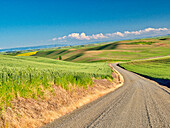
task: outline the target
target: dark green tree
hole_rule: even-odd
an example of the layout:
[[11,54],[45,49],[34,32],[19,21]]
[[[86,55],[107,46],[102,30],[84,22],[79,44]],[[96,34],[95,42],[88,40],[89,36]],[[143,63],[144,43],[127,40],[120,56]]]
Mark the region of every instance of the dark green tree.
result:
[[59,56],[59,60],[62,60],[62,56]]

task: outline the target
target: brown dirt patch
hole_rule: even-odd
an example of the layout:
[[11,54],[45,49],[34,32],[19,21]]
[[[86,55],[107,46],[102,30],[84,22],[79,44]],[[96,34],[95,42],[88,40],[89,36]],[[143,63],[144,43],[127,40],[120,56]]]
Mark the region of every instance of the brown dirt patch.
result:
[[89,54],[92,53],[99,54],[97,53],[102,53],[103,51],[102,50],[98,51],[100,50],[97,50],[93,51],[86,51],[85,53]]
[[[107,51],[112,51],[115,52],[116,51],[116,52],[139,52],[139,51],[135,51],[135,50],[122,50],[120,49],[120,50],[107,50]],[[106,50],[105,50],[106,51]]]
[[70,49],[67,51],[73,51],[77,49],[75,49]]
[[121,50],[114,49],[116,50],[105,50],[91,51],[87,51],[84,53],[90,54],[88,53],[97,54],[104,52],[112,51],[115,52],[115,51],[120,52],[139,52],[137,51],[131,50],[127,50],[119,49]]
[[143,40],[138,39],[137,40],[133,40],[121,41],[118,43],[124,43],[137,42],[142,41],[147,42],[152,41],[150,42],[160,41],[157,39],[141,39]]
[[160,43],[156,43],[153,45],[157,46],[161,46],[170,47],[170,44]]
[[[121,45],[120,45],[116,48],[121,49],[128,49],[131,48],[129,49],[135,48],[139,48],[140,45],[130,45],[123,44]],[[141,45],[143,47],[154,47],[151,45]]]

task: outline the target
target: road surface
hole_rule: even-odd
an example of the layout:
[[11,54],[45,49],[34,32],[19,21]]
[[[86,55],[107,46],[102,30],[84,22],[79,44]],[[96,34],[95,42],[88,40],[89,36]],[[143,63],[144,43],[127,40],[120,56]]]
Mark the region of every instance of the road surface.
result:
[[102,97],[97,100],[86,105],[76,110],[71,113],[64,116],[43,127],[46,128],[170,128],[170,92],[158,86],[154,83],[131,72],[125,70],[113,64],[113,67],[123,75],[125,81],[123,86],[116,90]]

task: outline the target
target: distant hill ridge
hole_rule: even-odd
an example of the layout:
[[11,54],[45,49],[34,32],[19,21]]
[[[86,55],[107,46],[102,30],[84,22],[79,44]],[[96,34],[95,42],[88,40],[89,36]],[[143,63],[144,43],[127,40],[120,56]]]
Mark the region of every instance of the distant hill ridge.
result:
[[[67,43],[63,44],[56,44],[46,45],[32,46],[23,47],[9,48],[0,48],[0,52],[11,52],[18,51],[29,50],[42,49],[51,48],[60,47],[69,46],[84,45],[89,44],[100,43],[102,42],[89,42],[87,43],[72,44],[65,44]],[[161,36],[153,37],[154,38],[169,38],[170,36],[170,34],[169,34],[165,36]],[[140,38],[135,38],[138,39]],[[111,41],[106,41],[109,42]]]

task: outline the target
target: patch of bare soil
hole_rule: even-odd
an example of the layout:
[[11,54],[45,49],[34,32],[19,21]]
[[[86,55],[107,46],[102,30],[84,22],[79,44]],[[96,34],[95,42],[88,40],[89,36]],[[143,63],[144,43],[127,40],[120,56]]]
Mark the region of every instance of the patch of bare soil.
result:
[[8,107],[5,113],[3,113],[1,118],[0,121],[0,127],[4,127],[23,128],[33,128],[40,127],[76,109],[83,105],[88,103],[94,100],[103,95],[112,91],[121,86],[122,81],[119,75],[115,70],[113,73],[114,81],[112,81],[105,79],[94,79],[94,84],[93,86],[89,86],[88,89],[80,88],[76,88],[68,90],[66,90],[59,86],[51,85],[51,90],[45,92],[44,99],[26,99],[21,97],[12,101],[12,108]]
[[157,39],[144,39],[140,40],[136,39],[138,40],[132,40],[120,41],[120,43],[129,43],[133,41],[133,42],[137,42],[141,41],[146,42],[150,41],[154,42],[155,41],[160,41]]
[[88,54],[90,53],[99,54],[97,53],[102,53],[102,50],[98,51],[100,50],[95,50],[93,51],[86,51],[84,52]]
[[135,53],[140,51],[130,50],[125,50],[119,49],[121,50],[107,50],[110,51],[116,52],[114,51],[119,52],[135,52]]
[[[139,48],[139,45],[130,45],[122,44],[118,46],[117,49],[130,49],[128,48],[132,49],[135,48]],[[142,47],[152,47],[152,45],[147,46],[149,45],[142,45]]]
[[170,45],[169,44],[161,43],[156,43],[153,45],[158,46],[170,47]]
[[77,49],[75,49],[70,49],[67,51],[73,51]]
[[107,50],[93,51],[87,51],[84,53],[89,53],[96,54],[104,52],[112,51],[115,52],[115,51],[118,52],[137,52],[139,51],[131,50],[124,50],[120,49],[120,50],[115,49],[113,50]]

